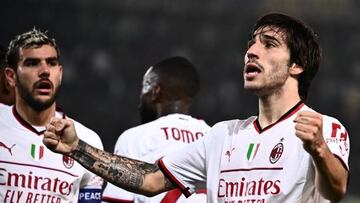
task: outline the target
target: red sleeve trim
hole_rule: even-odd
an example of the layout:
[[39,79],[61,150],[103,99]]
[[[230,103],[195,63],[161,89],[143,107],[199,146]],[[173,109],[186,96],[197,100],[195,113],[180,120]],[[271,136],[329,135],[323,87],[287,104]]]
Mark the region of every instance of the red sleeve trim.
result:
[[132,200],[128,200],[115,198],[104,196],[102,197],[102,201],[105,201],[111,203],[134,203],[134,201]]
[[163,173],[174,185],[180,189],[180,191],[186,196],[184,197],[188,197],[192,194],[189,192],[190,188],[189,187],[185,187],[170,171],[166,168],[165,164],[164,164],[162,159],[160,159],[158,163],[160,169]]

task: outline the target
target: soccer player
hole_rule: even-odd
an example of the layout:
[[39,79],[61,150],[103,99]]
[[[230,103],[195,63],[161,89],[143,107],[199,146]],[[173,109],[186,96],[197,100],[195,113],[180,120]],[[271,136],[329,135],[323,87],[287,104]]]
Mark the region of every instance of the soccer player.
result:
[[151,195],[177,187],[187,196],[194,192],[198,185],[206,183],[208,202],[260,202],[264,203],[325,202],[337,202],[343,198],[347,190],[349,145],[349,139],[347,131],[337,119],[316,112],[304,104],[311,82],[318,70],[320,63],[320,48],[312,29],[299,20],[283,14],[273,13],[261,17],[253,27],[245,56],[245,64],[243,72],[244,88],[258,96],[258,115],[244,120],[231,120],[218,123],[200,140],[182,150],[166,156],[156,165],[117,156],[93,148],[77,137],[72,122],[64,119],[53,119],[48,126],[43,141],[51,150],[69,155],[91,170],[120,187],[140,193]]
[[10,42],[7,54],[7,66],[4,71],[9,84],[15,89],[15,105],[1,108],[0,119],[0,202],[7,203],[23,202],[60,203],[71,202],[92,203],[101,201],[102,179],[84,168],[70,157],[54,153],[46,148],[42,142],[45,127],[52,117],[65,118],[73,121],[78,135],[98,149],[103,149],[102,142],[96,133],[68,117],[61,110],[56,108],[56,96],[61,83],[63,69],[59,61],[60,53],[55,41],[40,31],[35,29],[17,36]]
[[[192,102],[199,89],[199,74],[191,62],[182,57],[170,57],[159,62],[148,69],[143,77],[142,90],[140,96],[140,103],[139,108],[143,124],[130,129],[124,132],[119,138],[115,146],[115,154],[144,161],[150,163],[154,163],[159,159],[165,155],[180,149],[202,137],[210,127],[203,120],[195,119],[189,115]],[[136,195],[121,189],[109,183],[103,193],[103,201],[116,202],[152,202],[156,203],[165,202],[193,202],[195,203],[206,202],[206,195],[202,190],[187,199],[183,196],[179,190],[174,190],[167,193],[163,193],[151,198],[141,195]]]
[[4,70],[6,66],[6,48],[2,46],[0,46],[0,106],[7,105],[13,105],[15,102],[15,91],[13,87],[11,87],[5,77]]

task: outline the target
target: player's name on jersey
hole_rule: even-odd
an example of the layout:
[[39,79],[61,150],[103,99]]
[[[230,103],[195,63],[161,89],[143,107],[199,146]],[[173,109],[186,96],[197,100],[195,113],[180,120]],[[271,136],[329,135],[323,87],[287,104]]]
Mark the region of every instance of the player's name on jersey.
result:
[[189,130],[185,129],[181,129],[173,127],[169,128],[170,127],[162,127],[161,129],[163,132],[166,140],[170,140],[181,141],[185,143],[190,143],[195,141],[204,136],[205,135],[201,132],[192,132]]

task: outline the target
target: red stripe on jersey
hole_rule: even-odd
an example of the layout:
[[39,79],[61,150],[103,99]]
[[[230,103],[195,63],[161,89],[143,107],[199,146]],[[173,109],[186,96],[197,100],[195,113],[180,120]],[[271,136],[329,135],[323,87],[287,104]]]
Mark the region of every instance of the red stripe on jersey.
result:
[[[43,134],[45,130],[41,131],[36,130],[32,125],[22,118],[18,112],[17,111],[15,105],[14,105],[12,109],[13,114],[16,119],[21,125],[38,135],[42,135]],[[61,113],[62,114],[62,118],[65,119],[66,117],[66,115],[61,108],[57,107],[56,106],[56,111]]]
[[290,117],[301,109],[305,104],[304,105],[303,101],[301,101],[299,102],[287,112],[283,115],[274,123],[273,123],[262,129],[258,120],[258,118],[255,119],[253,123],[254,126],[256,131],[260,134],[267,130],[271,128],[282,121]]
[[166,194],[162,200],[161,203],[173,203],[177,201],[180,197],[182,193],[181,192],[179,189],[174,189],[170,191],[166,193]]
[[179,188],[186,197],[188,197],[192,194],[189,191],[190,188],[186,187],[174,176],[171,173],[166,167],[163,162],[161,158],[158,163],[159,167],[166,177],[171,181]]
[[256,171],[265,170],[283,170],[283,167],[259,167],[255,168],[247,168],[233,169],[223,170],[219,172],[222,173],[235,172],[242,171],[254,171],[258,170]]
[[102,197],[102,201],[104,201],[114,203],[134,203],[134,201],[132,200],[127,200],[114,198],[105,196]]

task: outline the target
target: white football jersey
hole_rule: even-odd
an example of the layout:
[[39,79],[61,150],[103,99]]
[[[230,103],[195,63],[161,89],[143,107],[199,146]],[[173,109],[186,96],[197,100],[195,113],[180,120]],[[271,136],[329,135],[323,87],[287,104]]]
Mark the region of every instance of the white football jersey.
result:
[[[42,142],[43,138],[44,126],[32,126],[21,118],[14,107],[1,107],[0,114],[0,202],[7,203],[65,203],[88,202],[100,202],[101,196],[102,179],[87,170],[79,164],[69,157],[54,153],[46,148]],[[93,146],[103,150],[102,143],[98,135],[78,122],[74,121],[76,131],[78,136]],[[62,113],[57,111],[56,117],[64,117]]]
[[[306,203],[329,202],[322,197],[315,187],[314,179],[315,173],[315,167],[311,157],[303,148],[303,143],[295,134],[295,125],[294,121],[297,111],[312,110],[303,103],[299,103],[275,123],[261,130],[257,117],[251,117],[246,120],[231,120],[218,123],[210,130],[207,136],[182,150],[161,159],[158,164],[166,174],[175,182],[185,195],[190,195],[196,190],[196,186],[200,183],[206,183],[207,187],[208,201],[212,203],[216,202],[227,203],[233,202],[240,203],[248,202],[275,203],[292,203],[301,202]],[[334,118],[323,115],[323,135],[331,152],[340,159],[348,171],[349,141],[347,131],[341,123]]]
[[9,106],[5,104],[0,102],[0,108],[4,107],[8,107]]
[[[115,146],[115,154],[143,161],[150,163],[154,163],[163,156],[178,150],[204,136],[205,134],[210,128],[203,120],[195,119],[190,116],[181,114],[173,114],[158,118],[157,120],[126,130],[119,138]],[[186,198],[179,190],[174,190],[167,193],[163,193],[151,198],[142,195],[138,195],[126,191],[108,183],[103,193],[103,201],[122,202],[141,202],[152,203],[179,202],[193,202],[195,203],[206,202],[206,192],[202,189],[197,191],[198,194],[194,195],[190,198]]]

